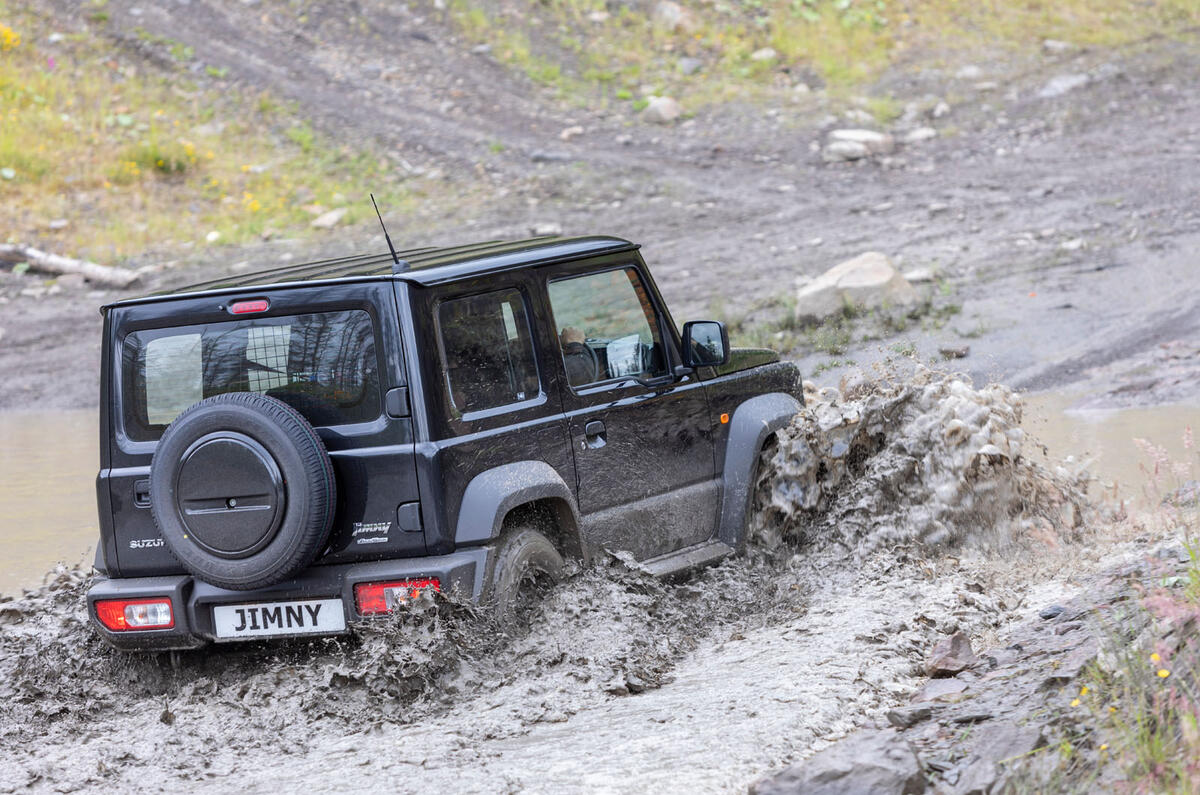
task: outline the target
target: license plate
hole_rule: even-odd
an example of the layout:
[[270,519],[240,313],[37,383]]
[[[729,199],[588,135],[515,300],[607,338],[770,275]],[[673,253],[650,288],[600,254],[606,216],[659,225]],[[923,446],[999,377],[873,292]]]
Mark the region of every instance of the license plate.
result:
[[342,599],[326,599],[213,606],[213,614],[216,637],[224,639],[234,639],[289,635],[322,634],[345,631],[346,625]]

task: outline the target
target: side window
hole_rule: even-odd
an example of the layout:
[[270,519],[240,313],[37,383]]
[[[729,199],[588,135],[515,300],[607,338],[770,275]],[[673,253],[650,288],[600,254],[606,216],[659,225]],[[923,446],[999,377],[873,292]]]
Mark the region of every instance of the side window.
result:
[[573,387],[628,376],[651,378],[665,375],[667,371],[666,358],[655,311],[636,269],[629,267],[551,281],[549,295],[568,379]]
[[437,310],[443,365],[452,410],[459,415],[519,403],[539,396],[539,384],[531,335],[524,300],[516,288],[442,301]]

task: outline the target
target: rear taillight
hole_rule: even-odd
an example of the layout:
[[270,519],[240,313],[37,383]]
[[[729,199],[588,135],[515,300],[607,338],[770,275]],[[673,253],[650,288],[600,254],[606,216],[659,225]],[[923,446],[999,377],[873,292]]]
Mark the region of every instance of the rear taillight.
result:
[[436,592],[440,592],[440,582],[436,577],[405,580],[355,584],[354,593],[357,610],[360,615],[372,615],[388,613],[418,598],[422,592],[430,589]]
[[102,600],[95,603],[96,615],[101,624],[110,630],[116,632],[138,630],[167,629],[174,626],[172,604],[169,598],[155,598],[131,600]]

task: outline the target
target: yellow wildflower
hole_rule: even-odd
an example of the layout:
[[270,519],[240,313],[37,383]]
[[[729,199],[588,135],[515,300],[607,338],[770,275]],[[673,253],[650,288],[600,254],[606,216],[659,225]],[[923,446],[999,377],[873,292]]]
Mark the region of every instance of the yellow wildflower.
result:
[[1080,696],[1084,696],[1088,694],[1089,690],[1088,686],[1083,686],[1080,691]]
[[1100,751],[1105,751],[1109,748],[1107,744],[1102,744],[1099,748]]
[[19,46],[21,42],[20,34],[9,27],[5,25],[0,24],[0,51],[7,52]]
[[1157,672],[1157,676],[1161,678],[1166,678],[1170,676],[1170,671],[1166,669],[1159,669]]
[[1079,698],[1075,698],[1070,702],[1070,706],[1073,708],[1079,706],[1081,702]]
[[1153,653],[1149,656],[1151,661],[1157,663],[1162,659],[1158,653]]

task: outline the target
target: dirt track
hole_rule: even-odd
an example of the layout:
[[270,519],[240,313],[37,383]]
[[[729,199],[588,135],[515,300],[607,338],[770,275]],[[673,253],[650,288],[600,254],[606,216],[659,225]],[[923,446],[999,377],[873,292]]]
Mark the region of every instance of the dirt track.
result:
[[[932,96],[954,98],[948,116],[913,120],[953,134],[902,148],[890,161],[827,165],[809,147],[836,123],[818,100],[775,108],[725,107],[667,129],[608,112],[564,108],[543,99],[540,91],[454,39],[431,7],[396,8],[378,2],[314,5],[302,26],[284,7],[206,0],[166,5],[117,0],[108,4],[112,35],[135,53],[146,50],[131,31],[135,26],[194,46],[198,63],[221,66],[246,86],[293,100],[327,132],[375,141],[429,190],[446,180],[477,186],[480,204],[465,208],[430,207],[409,218],[392,218],[394,238],[412,245],[526,235],[537,224],[557,224],[566,234],[609,232],[639,240],[679,320],[718,311],[732,317],[788,291],[795,275],[816,273],[864,250],[883,250],[907,267],[934,267],[962,312],[941,329],[915,340],[922,354],[969,342],[972,354],[959,364],[981,381],[997,378],[1019,388],[1047,388],[1089,378],[1126,385],[1112,400],[1177,400],[1197,394],[1200,340],[1200,213],[1194,199],[1200,192],[1200,58],[1183,44],[1160,42],[1118,53],[1080,52],[1017,64],[984,64],[994,90],[935,73],[891,79],[890,90],[925,107]],[[116,295],[78,294],[14,300],[0,307],[0,370],[11,375],[0,388],[0,408],[85,406],[95,404],[99,322],[94,307]],[[215,275],[234,262],[271,262],[383,245],[370,227],[320,240],[221,252],[149,279],[145,290]],[[1055,98],[1038,96],[1052,76],[1089,75],[1088,84]],[[888,341],[855,345],[845,355],[861,363],[878,357]],[[585,127],[585,134],[563,143],[557,134],[571,123]],[[7,277],[0,287],[15,297],[20,282]],[[1161,377],[1127,374],[1149,364]],[[807,370],[829,357],[818,355],[802,361]],[[1168,357],[1159,346],[1175,342]]]

